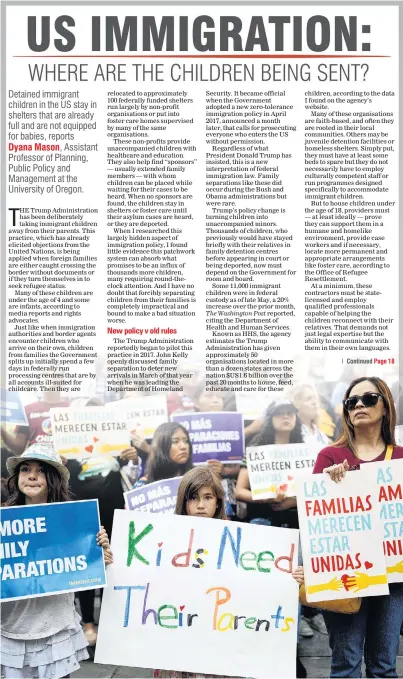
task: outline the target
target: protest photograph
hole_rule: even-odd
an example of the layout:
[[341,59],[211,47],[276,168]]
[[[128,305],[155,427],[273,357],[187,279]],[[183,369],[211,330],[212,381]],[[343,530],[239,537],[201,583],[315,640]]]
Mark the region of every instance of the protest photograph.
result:
[[399,198],[403,174],[399,154],[402,2],[242,2],[128,2],[0,0],[2,47],[2,269],[0,593],[1,679],[238,679],[403,678],[403,414],[401,366],[401,251]]

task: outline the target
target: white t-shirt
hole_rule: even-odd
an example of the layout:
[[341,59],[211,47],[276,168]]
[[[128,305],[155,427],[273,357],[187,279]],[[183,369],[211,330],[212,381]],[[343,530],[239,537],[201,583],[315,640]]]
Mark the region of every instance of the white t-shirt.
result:
[[74,593],[65,593],[1,603],[1,635],[13,639],[29,640],[49,637],[66,628],[74,626]]

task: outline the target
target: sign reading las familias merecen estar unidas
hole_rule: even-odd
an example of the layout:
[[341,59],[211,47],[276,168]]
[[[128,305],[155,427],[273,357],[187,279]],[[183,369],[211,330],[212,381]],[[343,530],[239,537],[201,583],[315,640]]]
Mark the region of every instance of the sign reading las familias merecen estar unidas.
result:
[[298,587],[291,573],[297,562],[298,544],[298,530],[268,527],[195,517],[116,510],[111,543],[115,561],[108,569],[108,587],[104,592],[95,662],[142,667],[149,667],[151,658],[154,666],[171,670],[255,677],[295,677],[298,606]]
[[76,408],[70,407],[50,409],[52,432],[52,441],[59,455],[68,458],[86,458],[99,455],[119,455],[121,451],[130,445],[130,433],[129,426],[126,420],[127,415],[123,408],[114,408],[106,406],[91,406],[93,407]]
[[401,459],[393,462],[374,463],[362,465],[360,470],[349,471],[339,484],[332,481],[328,474],[312,475],[297,478],[297,495],[307,599],[312,602],[325,600],[383,595],[389,593],[388,582],[403,581],[403,551],[401,538],[403,534],[403,511],[401,477],[403,465]]
[[389,583],[403,582],[403,459],[397,459],[386,462],[371,463],[370,470],[373,480],[377,485],[378,510],[383,529],[383,544]]

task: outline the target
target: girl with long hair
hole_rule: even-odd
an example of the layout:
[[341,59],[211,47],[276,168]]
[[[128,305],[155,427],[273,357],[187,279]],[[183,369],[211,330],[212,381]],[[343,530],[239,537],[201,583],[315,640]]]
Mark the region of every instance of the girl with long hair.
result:
[[[178,490],[175,514],[214,519],[226,520],[225,507],[225,498],[224,491],[220,477],[214,470],[206,466],[199,466],[187,472],[182,479]],[[163,670],[154,670],[154,678],[161,679],[202,679],[219,675],[208,675],[177,671]],[[300,585],[303,581],[303,570],[299,567],[291,574]]]
[[[57,679],[70,676],[70,673],[79,669],[79,661],[88,658],[87,642],[80,624],[80,619],[74,609],[74,592],[30,598],[3,603],[1,609],[1,637],[2,659],[1,671],[3,679],[21,679],[27,677],[46,677],[50,679]],[[12,457],[7,460],[7,468],[10,475],[7,484],[9,493],[6,506],[34,505],[57,502],[65,502],[71,500],[68,488],[69,472],[51,444],[33,444],[20,456]],[[106,531],[102,527],[97,536],[97,543],[104,549],[104,558],[106,565],[113,560]]]
[[183,475],[193,467],[192,458],[192,445],[187,430],[181,425],[176,422],[167,422],[159,426],[156,430],[154,434],[151,446],[151,453],[148,460],[146,470],[146,479],[148,483]]
[[301,424],[301,420],[298,416],[296,406],[290,401],[286,399],[279,399],[269,405],[267,409],[263,426],[260,432],[255,435],[250,444],[252,446],[264,445],[302,443],[303,439]]
[[[391,392],[386,383],[378,377],[362,377],[352,381],[343,398],[342,433],[334,444],[325,448],[319,453],[313,473],[327,473],[334,482],[341,482],[345,474],[360,468],[362,464],[384,461],[387,453],[394,459],[403,458],[403,448],[395,445],[394,431],[396,422],[396,412]],[[363,649],[366,666],[366,675],[370,677],[397,677],[396,668],[400,630],[403,620],[403,583],[389,584],[390,595],[363,598],[360,610],[356,614],[348,615],[324,611],[324,615],[329,634],[329,641],[332,652],[331,677],[360,677]]]
[[[203,466],[198,466],[187,472],[183,477],[178,490],[175,514],[200,517],[205,518],[226,519],[224,491],[220,477],[211,467]],[[206,675],[186,672],[165,670],[154,670],[154,678],[161,679],[193,679],[206,677]]]
[[182,515],[200,516],[206,518],[211,518],[226,519],[224,490],[219,475],[209,467],[205,466],[199,466],[187,472],[183,478],[178,489],[175,514]]

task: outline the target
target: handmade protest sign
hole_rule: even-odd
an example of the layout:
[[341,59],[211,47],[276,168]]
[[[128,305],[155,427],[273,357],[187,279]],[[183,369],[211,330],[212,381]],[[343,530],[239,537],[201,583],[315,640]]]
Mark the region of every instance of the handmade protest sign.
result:
[[168,415],[167,404],[165,395],[158,395],[154,396],[149,396],[145,398],[138,398],[132,397],[111,403],[110,407],[120,409],[122,417],[127,424],[128,429],[132,433],[136,433],[144,438],[151,438],[159,425],[169,420]]
[[24,407],[17,392],[11,392],[1,387],[0,393],[1,403],[0,408],[1,420],[2,424],[23,425],[28,426],[28,423]]
[[291,574],[298,552],[298,531],[185,516],[135,513],[116,509],[112,535],[114,562],[108,569],[108,587],[104,593],[95,659],[99,663],[144,667],[154,666],[162,669],[248,677],[295,677],[298,604],[298,587]]
[[96,535],[100,528],[98,500],[7,507],[2,509],[0,524],[1,543],[0,552],[1,601],[8,601],[36,597],[65,592],[103,587],[106,583],[102,548],[96,544]]
[[378,490],[370,469],[371,465],[367,465],[358,471],[348,472],[340,483],[333,482],[328,474],[296,476],[298,511],[307,597],[308,602],[348,598],[382,595],[389,593],[382,543],[382,528],[377,503],[377,494]]
[[318,446],[302,443],[298,444],[270,445],[250,447],[246,447],[246,459],[252,496],[254,500],[275,498],[279,493],[289,496],[296,496],[295,475],[313,468],[319,450]]
[[244,455],[243,417],[241,413],[229,412],[212,412],[208,413],[191,413],[174,415],[171,421],[177,421],[188,430],[193,449],[193,464],[204,464],[209,460],[218,460],[224,463],[240,463]]
[[377,487],[378,510],[383,527],[383,546],[389,583],[403,582],[403,460],[399,459],[386,462],[372,463],[369,467]]
[[119,455],[121,451],[130,445],[130,433],[125,418],[119,410],[104,406],[73,408],[54,408],[50,410],[53,444],[60,455],[67,458],[83,458],[104,455]]
[[177,490],[183,477],[175,477],[175,478],[158,481],[124,493],[126,506],[128,510],[156,513],[173,513],[176,505]]

